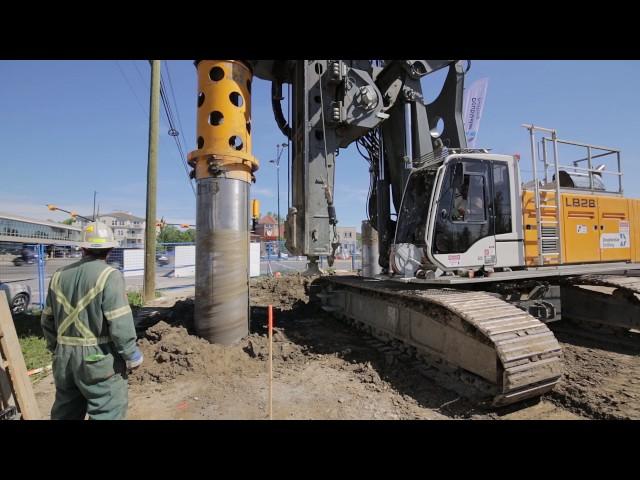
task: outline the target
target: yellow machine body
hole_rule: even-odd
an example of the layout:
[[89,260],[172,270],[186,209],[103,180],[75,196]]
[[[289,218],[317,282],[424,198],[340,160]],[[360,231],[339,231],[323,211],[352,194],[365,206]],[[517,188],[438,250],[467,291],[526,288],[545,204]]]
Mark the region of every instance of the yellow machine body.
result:
[[[635,262],[640,261],[640,200],[623,198],[618,196],[594,195],[589,192],[583,193],[561,192],[560,238],[563,263],[570,264],[630,261]],[[523,194],[523,222],[526,265],[530,266],[539,265],[538,235],[534,192],[526,189]],[[541,217],[546,223],[542,226],[551,226],[556,219],[555,200],[555,192],[541,192]],[[544,265],[559,264],[559,256],[546,256]]]

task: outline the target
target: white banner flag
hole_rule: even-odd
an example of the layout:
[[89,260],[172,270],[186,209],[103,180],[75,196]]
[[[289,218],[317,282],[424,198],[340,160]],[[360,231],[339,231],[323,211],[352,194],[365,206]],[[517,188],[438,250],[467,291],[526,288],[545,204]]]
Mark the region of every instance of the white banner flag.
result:
[[474,82],[465,92],[463,103],[463,119],[468,148],[475,148],[479,128],[488,86],[488,78],[483,78]]

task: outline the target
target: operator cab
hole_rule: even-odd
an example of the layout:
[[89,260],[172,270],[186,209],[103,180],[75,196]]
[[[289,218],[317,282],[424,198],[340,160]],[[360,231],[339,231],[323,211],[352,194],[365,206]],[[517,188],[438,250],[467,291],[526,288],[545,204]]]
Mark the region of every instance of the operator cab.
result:
[[399,214],[394,244],[391,250],[391,265],[394,273],[410,277],[427,277],[445,272],[492,269],[498,267],[520,266],[523,262],[523,238],[517,233],[522,231],[521,204],[518,194],[519,176],[516,159],[512,156],[483,153],[467,153],[463,151],[447,156],[437,164],[413,170],[408,179]]

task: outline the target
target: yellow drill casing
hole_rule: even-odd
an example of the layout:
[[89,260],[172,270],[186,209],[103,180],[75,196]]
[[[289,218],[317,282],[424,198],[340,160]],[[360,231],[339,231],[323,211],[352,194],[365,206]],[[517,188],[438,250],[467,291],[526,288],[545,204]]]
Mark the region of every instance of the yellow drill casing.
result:
[[258,162],[252,154],[251,127],[251,92],[252,72],[246,64],[236,60],[202,60],[197,63],[198,83],[197,132],[197,150],[191,152],[188,157],[189,164],[194,168],[196,179],[221,176],[240,180],[250,183],[255,180],[253,174],[259,167]]

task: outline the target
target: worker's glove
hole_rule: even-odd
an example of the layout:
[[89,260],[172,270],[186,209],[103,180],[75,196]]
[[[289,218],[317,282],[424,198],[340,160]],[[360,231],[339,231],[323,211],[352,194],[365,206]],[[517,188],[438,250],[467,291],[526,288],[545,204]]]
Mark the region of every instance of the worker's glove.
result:
[[131,370],[136,368],[140,366],[143,362],[144,358],[142,353],[139,348],[136,347],[136,350],[131,358],[128,360],[126,362],[127,369]]

